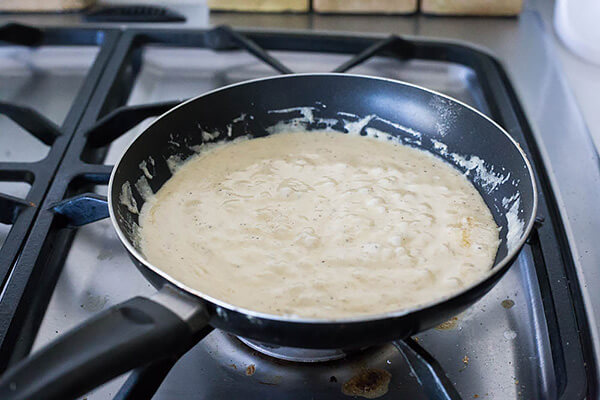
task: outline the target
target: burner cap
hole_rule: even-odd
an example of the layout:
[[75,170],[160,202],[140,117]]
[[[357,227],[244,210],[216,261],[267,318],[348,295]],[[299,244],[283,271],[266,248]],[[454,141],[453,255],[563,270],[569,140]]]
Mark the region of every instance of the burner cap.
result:
[[309,349],[289,347],[273,345],[255,341],[241,337],[238,337],[239,340],[251,348],[261,353],[271,357],[287,361],[308,363],[323,362],[341,359],[345,357],[349,352],[339,349]]

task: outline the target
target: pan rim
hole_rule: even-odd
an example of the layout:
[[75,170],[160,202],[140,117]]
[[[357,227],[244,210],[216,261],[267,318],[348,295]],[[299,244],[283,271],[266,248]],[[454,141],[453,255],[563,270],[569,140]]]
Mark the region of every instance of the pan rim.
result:
[[[532,167],[527,156],[518,143],[505,129],[492,119],[473,107],[452,97],[431,89],[411,83],[395,79],[356,74],[328,72],[321,73],[299,73],[279,75],[258,78],[235,83],[214,89],[184,101],[157,117],[152,123],[136,136],[122,153],[112,169],[108,185],[108,193],[107,197],[110,219],[120,241],[134,258],[145,267],[160,276],[168,282],[184,292],[200,299],[211,303],[224,311],[236,312],[244,315],[249,319],[259,319],[297,324],[342,324],[368,322],[404,317],[411,314],[431,308],[463,295],[482,284],[497,274],[501,274],[513,262],[525,243],[533,227],[537,213],[538,203],[537,185]],[[291,78],[303,76],[323,76],[356,78],[383,81],[415,88],[443,98],[455,103],[473,112],[486,120],[506,136],[519,153],[527,168],[531,184],[533,204],[529,219],[522,236],[518,242],[499,263],[492,267],[486,275],[455,293],[435,299],[431,301],[407,308],[383,313],[362,315],[337,319],[310,318],[293,315],[280,315],[261,312],[233,305],[191,288],[168,274],[145,259],[141,253],[133,247],[118,224],[113,205],[112,191],[116,172],[132,145],[160,120],[181,107],[204,97],[239,86],[269,80]]]

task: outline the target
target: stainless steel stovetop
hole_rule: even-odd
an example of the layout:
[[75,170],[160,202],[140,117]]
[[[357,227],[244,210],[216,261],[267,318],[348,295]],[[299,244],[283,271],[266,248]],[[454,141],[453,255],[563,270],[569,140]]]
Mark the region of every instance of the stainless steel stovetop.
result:
[[[542,297],[530,248],[526,246],[513,267],[493,290],[469,310],[437,328],[418,335],[418,342],[436,358],[464,398],[517,399],[555,398],[559,396],[561,376],[556,376]],[[426,399],[399,348],[393,343],[368,349],[342,360],[314,364],[284,362],[259,354],[236,339],[216,329],[177,363],[157,392],[154,399],[218,399],[222,398],[275,399],[346,399],[345,384],[368,369],[384,370],[392,374],[388,390],[382,398]],[[155,291],[137,271],[122,248],[109,222],[103,220],[78,229],[34,343],[36,349],[103,309],[136,295],[150,295]],[[575,224],[591,195],[600,191],[595,187],[577,197],[569,191],[586,186],[585,178],[567,179],[579,174],[559,160],[566,152],[587,146],[564,86],[555,80],[557,70],[548,63],[536,77],[525,72],[527,61],[521,59],[508,67],[532,124],[559,203],[571,243],[585,233],[593,234],[599,227]],[[209,50],[144,46],[141,68],[127,102],[131,105],[186,98],[229,83],[275,74],[270,68],[244,52],[236,51],[215,54]],[[36,107],[56,123],[61,122],[97,53],[94,47],[82,47],[65,53],[62,49],[42,48],[36,50],[0,49],[0,100],[18,100]],[[350,72],[400,79],[445,93],[477,108],[486,113],[490,112],[479,81],[473,71],[463,65],[426,61],[400,61],[374,57]],[[35,142],[22,141],[23,133],[7,119],[0,115],[0,161],[33,160],[43,157],[46,149]],[[348,58],[342,55],[270,52],[297,72],[330,71]],[[526,38],[526,42],[511,48],[494,48],[506,63],[511,52],[520,55],[527,54],[525,47],[544,42],[540,28],[535,26],[536,16],[526,13],[521,18],[530,24],[508,32],[508,41]],[[598,254],[589,252],[577,260],[578,276],[585,278],[582,284],[593,338],[597,334],[593,317],[600,304],[585,285],[596,277],[587,273],[586,267]],[[110,145],[105,164],[112,165],[122,150],[151,120],[146,120]],[[88,394],[87,399],[111,399],[127,377],[123,376]],[[0,182],[0,191],[24,197],[28,186],[22,183]],[[564,141],[555,130],[570,122],[571,141]],[[571,249],[575,256],[590,250],[584,239]],[[490,29],[473,41],[495,43]],[[597,169],[587,171],[588,185],[597,184]],[[590,148],[586,147],[581,165],[591,165]],[[0,224],[0,244],[10,228]],[[474,32],[455,32],[455,36],[472,37]],[[439,23],[425,24],[420,28],[435,27],[439,33]],[[106,186],[98,185],[95,192],[105,194]],[[537,57],[544,49],[530,47]],[[239,23],[239,17],[232,17],[233,23]],[[507,24],[493,20],[492,25]],[[335,22],[332,29],[341,29]],[[221,21],[228,17],[216,16]]]
[[[554,380],[541,300],[530,255],[526,249],[511,270],[495,289],[480,302],[443,328],[426,332],[418,336],[419,342],[437,358],[465,398],[487,395],[491,398],[538,398],[552,395],[550,382]],[[368,350],[346,361],[309,365],[281,363],[259,355],[222,331],[214,331],[183,358],[171,372],[156,395],[157,399],[188,398],[225,399],[233,393],[246,398],[346,398],[341,389],[343,384],[366,367],[386,370],[392,374],[388,398],[401,394],[413,399],[424,398],[421,390],[398,349],[393,344]],[[154,293],[153,289],[132,264],[109,223],[105,219],[79,229],[44,318],[34,349],[106,307],[136,295]],[[246,53],[218,54],[205,50],[147,47],[144,52],[142,66],[127,104],[138,104],[190,97],[216,87],[237,81],[274,74],[272,70]],[[419,61],[406,63],[378,58],[352,70],[357,73],[384,76],[404,80],[446,93],[486,112],[487,107],[472,71],[460,65]],[[271,53],[296,71],[329,71],[346,60],[348,56]],[[111,145],[105,164],[113,164],[123,149],[151,121],[147,120]],[[123,378],[89,394],[88,399],[107,399],[118,390]],[[98,186],[100,193],[107,187]]]

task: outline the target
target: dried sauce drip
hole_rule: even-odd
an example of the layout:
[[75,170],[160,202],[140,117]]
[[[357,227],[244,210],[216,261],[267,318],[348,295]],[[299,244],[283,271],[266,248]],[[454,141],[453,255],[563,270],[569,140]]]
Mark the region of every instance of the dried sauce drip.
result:
[[391,374],[387,371],[381,369],[367,368],[362,371],[343,384],[342,389],[342,393],[348,396],[358,396],[370,399],[374,399],[382,396],[388,392],[388,389],[391,378]]
[[501,302],[502,307],[506,309],[509,309],[513,307],[515,303],[514,302],[514,301],[510,299],[506,299]]
[[456,328],[458,324],[458,316],[457,318],[456,316],[451,318],[451,319],[440,324],[434,329],[438,330],[451,330]]
[[251,376],[255,374],[256,368],[254,364],[250,364],[246,369],[246,374],[247,376]]

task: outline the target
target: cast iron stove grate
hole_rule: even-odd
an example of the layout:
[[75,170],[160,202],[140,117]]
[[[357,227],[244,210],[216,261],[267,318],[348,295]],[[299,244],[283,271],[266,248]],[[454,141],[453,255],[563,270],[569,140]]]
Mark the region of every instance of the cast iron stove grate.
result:
[[[488,114],[503,126],[524,148],[534,166],[540,191],[539,220],[529,240],[528,253],[532,259],[543,305],[544,324],[552,352],[552,368],[556,379],[552,391],[558,399],[584,398],[591,389],[588,372],[595,367],[586,353],[589,337],[583,316],[570,254],[553,194],[531,131],[509,81],[502,67],[490,56],[465,45],[395,37],[376,37],[252,31],[235,31],[223,26],[208,30],[126,30],[119,41],[70,144],[23,250],[29,256],[20,258],[17,266],[31,272],[26,276],[20,277],[5,289],[18,294],[10,305],[10,318],[15,321],[28,321],[11,326],[12,337],[4,331],[0,333],[0,355],[14,359],[22,358],[30,349],[77,227],[107,217],[103,196],[90,192],[94,186],[108,184],[111,166],[102,164],[111,142],[148,117],[159,115],[177,104],[180,100],[130,106],[125,106],[140,68],[141,49],[148,44],[168,47],[205,48],[217,51],[244,49],[282,74],[293,71],[265,51],[313,52],[354,55],[334,71],[344,72],[376,56],[405,60],[434,60],[465,65],[473,70],[481,84],[484,99],[488,106]],[[438,363],[413,341],[408,341],[405,350],[417,358],[410,364],[431,398],[459,398]],[[176,360],[167,360],[133,372],[115,398],[121,399],[138,399],[151,397]],[[39,281],[29,278],[43,273],[46,279]],[[19,335],[22,339],[15,344],[14,336]]]
[[[22,254],[21,250],[64,153],[97,83],[110,52],[116,43],[118,33],[110,30],[72,28],[36,28],[18,24],[8,24],[0,27],[0,46],[25,46],[31,48],[47,46],[99,46],[100,50],[70,106],[68,113],[60,126],[29,106],[12,102],[0,101],[0,114],[8,118],[32,136],[50,148],[47,154],[42,160],[31,162],[9,161],[0,161],[0,181],[11,182],[23,182],[30,185],[30,189],[24,198],[0,193],[0,223],[11,226],[0,248],[0,281],[3,290],[0,302],[0,335],[7,345],[15,340],[16,336],[9,337],[9,332],[15,324],[15,308],[22,300],[22,290],[14,291],[10,289],[12,280],[24,275],[29,275],[32,271],[20,267],[29,254]],[[0,351],[0,368],[5,368],[12,354]]]

